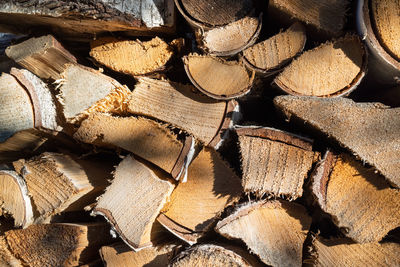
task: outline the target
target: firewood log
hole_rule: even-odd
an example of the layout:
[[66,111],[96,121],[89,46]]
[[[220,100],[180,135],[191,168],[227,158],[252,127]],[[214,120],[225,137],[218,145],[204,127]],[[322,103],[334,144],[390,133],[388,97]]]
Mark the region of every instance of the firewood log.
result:
[[194,152],[194,139],[190,136],[186,138],[184,142],[178,141],[176,135],[165,126],[143,117],[114,117],[106,114],[96,113],[92,113],[88,119],[84,120],[80,127],[73,136],[79,141],[100,146],[104,146],[113,148],[118,147],[133,153],[138,156],[151,162],[172,175],[172,177],[178,180],[182,177],[186,177],[186,170],[192,159]]
[[327,97],[347,95],[358,86],[365,75],[367,63],[367,53],[364,46],[361,41],[357,36],[348,35],[332,42],[327,42],[311,50],[305,52],[287,66],[274,80],[274,85],[289,94],[296,95],[305,95]]
[[232,214],[218,223],[216,227],[216,231],[227,238],[234,239],[240,239],[245,242],[249,250],[259,256],[264,263],[271,266],[302,266],[302,248],[311,224],[311,217],[308,216],[305,208],[298,204],[284,201],[259,201],[261,202],[249,203],[241,206]]
[[204,148],[193,161],[188,170],[188,181],[185,183],[180,183],[173,192],[168,203],[163,208],[158,220],[163,226],[177,236],[190,244],[194,244],[206,231],[210,229],[217,216],[223,211],[225,207],[233,203],[238,200],[242,192],[240,180],[226,164],[223,160],[220,159],[216,152],[211,149]]
[[285,114],[288,119],[292,117],[301,119],[303,125],[305,123],[317,129],[335,140],[366,162],[372,165],[396,187],[400,187],[400,162],[394,159],[400,158],[400,151],[398,148],[400,145],[400,129],[398,126],[400,123],[400,108],[390,108],[379,103],[356,103],[349,99],[344,98],[326,99],[321,99],[309,97],[279,96],[274,99],[275,105]]
[[193,85],[203,93],[215,99],[223,99],[223,100],[235,98],[242,96],[250,92],[254,80],[255,72],[253,71],[249,72],[242,64],[236,61],[230,61],[212,56],[204,55],[191,54],[183,58],[185,70]]
[[10,251],[8,247],[7,242],[3,234],[0,237],[0,266],[5,267],[23,267],[22,262],[13,255]]
[[335,155],[331,152],[327,152],[324,158],[317,167],[312,178],[312,190],[322,210],[326,212],[332,216],[334,223],[338,225],[345,235],[360,243],[377,242],[381,240],[390,230],[400,226],[400,214],[398,211],[400,207],[400,191],[397,189],[392,189],[385,179],[364,166],[349,155],[345,154]]
[[239,114],[239,107],[237,101],[223,102],[218,102],[194,93],[195,87],[167,81],[145,78],[140,78],[129,98],[128,105],[128,112],[151,117],[164,121],[186,131],[191,134],[202,142],[207,146],[219,147],[226,137],[228,129],[238,120]]
[[312,166],[314,160],[319,154],[312,151],[312,140],[286,132],[271,128],[255,127],[236,127],[236,133],[238,134],[242,160],[243,177],[242,182],[245,192],[253,192],[257,195],[262,197],[263,195],[287,197],[290,201],[302,196],[303,195],[303,183],[306,178]]

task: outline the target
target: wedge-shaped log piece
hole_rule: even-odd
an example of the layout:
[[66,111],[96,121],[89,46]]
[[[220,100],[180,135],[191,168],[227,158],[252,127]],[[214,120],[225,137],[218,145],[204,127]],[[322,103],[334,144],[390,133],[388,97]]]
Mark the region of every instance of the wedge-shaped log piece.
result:
[[242,192],[240,180],[226,164],[217,154],[214,150],[204,148],[193,161],[188,170],[188,181],[185,183],[180,183],[173,192],[170,198],[170,202],[166,204],[157,220],[167,229],[177,236],[190,244],[196,243],[198,238],[202,236],[205,231],[209,230],[218,215],[223,211],[225,207],[233,203],[238,200]]
[[167,267],[168,265],[169,259],[172,255],[172,247],[168,246],[160,248],[146,248],[137,252],[131,250],[126,244],[122,243],[118,243],[108,246],[103,246],[100,250],[100,255],[102,259],[104,264],[109,267],[118,267],[122,266],[129,267],[140,267],[144,266],[149,267]]
[[301,197],[303,192],[303,183],[306,178],[312,166],[314,159],[318,154],[312,151],[312,147],[313,141],[309,139],[272,128],[254,127],[237,127],[236,131],[239,137],[239,141],[242,158],[242,165],[243,173],[242,184],[246,192],[253,192],[260,196],[266,195],[273,196],[284,196],[291,200]]
[[228,61],[214,56],[191,54],[183,58],[185,70],[190,80],[200,91],[209,96],[216,99],[230,99],[239,97],[249,93],[253,83],[255,74],[254,72],[248,72],[246,68],[240,63],[236,61]]
[[0,21],[2,32],[31,33],[38,29],[56,32],[60,36],[87,40],[103,33],[107,33],[115,31],[123,32],[130,34],[142,35],[157,32],[173,32],[175,24],[175,16],[173,0],[144,0],[122,1],[116,2],[111,0],[87,1],[79,0],[71,2],[71,1],[62,0],[55,2],[50,0],[18,1],[5,0],[0,9]]
[[265,264],[273,266],[302,266],[302,248],[311,224],[311,217],[308,216],[305,208],[299,204],[282,201],[262,201],[246,204],[240,207],[231,215],[218,223],[215,229],[219,233],[224,236],[231,239],[240,239],[246,243],[250,251],[258,255]]
[[0,238],[0,266],[5,267],[23,267],[22,262],[13,255],[12,254],[9,249],[5,238],[4,235],[1,235]]
[[[13,163],[17,173],[22,177],[26,184],[21,190],[26,186],[34,208],[34,223],[48,222],[56,214],[63,211],[83,209],[87,205],[92,203],[95,199],[107,185],[112,169],[112,163],[108,163],[104,162],[98,163],[86,160],[79,160],[67,155],[48,152],[28,160],[20,160]],[[29,200],[24,198],[19,201],[24,201],[24,205],[29,205]],[[23,225],[26,226],[32,221],[27,219]],[[7,190],[1,194],[8,194]]]
[[127,74],[136,75],[142,75],[154,72],[163,69],[168,61],[173,56],[173,49],[164,41],[157,37],[145,42],[141,42],[140,40],[119,40],[115,38],[105,37],[107,38],[101,38],[91,42],[91,48],[90,55],[98,62],[110,68],[115,71]]
[[300,1],[294,0],[270,0],[268,8],[270,15],[279,20],[286,20],[291,17],[290,21],[297,20],[295,21],[300,21],[306,24],[314,34],[324,37],[334,36],[337,37],[342,35],[344,26],[346,21],[346,14],[348,10],[350,2],[349,0],[340,0],[336,1],[326,0],[304,0]]
[[284,112],[289,119],[293,116],[323,132],[327,135],[335,139],[363,160],[372,165],[394,185],[400,188],[400,162],[396,159],[400,159],[400,139],[398,138],[400,135],[400,108],[390,108],[379,103],[356,103],[349,99],[344,98],[328,99],[321,99],[309,97],[279,96],[274,99],[275,105]]
[[291,62],[274,80],[274,84],[286,93],[294,95],[304,95],[325,97],[340,96],[348,94],[357,87],[365,75],[367,62],[367,54],[364,46],[358,36],[348,35],[332,42],[325,43],[311,50],[305,52],[296,59]]
[[294,57],[303,51],[306,41],[306,36],[305,27],[300,23],[295,23],[285,31],[271,37],[250,47],[243,51],[243,60],[247,67],[259,73],[271,75],[277,72]]
[[397,189],[392,189],[388,183],[379,175],[368,169],[349,155],[345,154],[335,155],[329,151],[317,167],[313,176],[312,189],[322,210],[333,216],[334,221],[343,231],[347,236],[360,243],[375,242],[379,241],[391,230],[400,226],[400,191]]
[[31,38],[18,44],[10,46],[6,49],[6,55],[14,60],[20,65],[29,70],[41,78],[56,80],[60,78],[60,73],[64,72],[64,65],[68,63],[77,63],[76,58],[71,54],[51,35],[47,35],[36,38]]
[[208,267],[223,267],[227,266],[238,267],[257,267],[262,266],[254,258],[245,251],[238,247],[228,245],[216,244],[204,244],[195,246],[187,250],[182,252],[175,257],[170,265],[173,267],[195,267],[199,266]]
[[237,101],[223,102],[218,102],[194,93],[194,87],[167,81],[147,78],[140,78],[129,98],[128,107],[128,112],[151,117],[164,121],[184,130],[191,134],[208,146],[219,146],[225,138],[228,129],[238,120],[239,112],[239,107]]
[[24,266],[78,266],[82,264],[87,263],[98,257],[98,249],[103,245],[108,244],[111,240],[108,225],[101,223],[94,224],[48,224],[34,225],[22,230],[10,230],[5,233],[6,242],[11,254],[22,262]]
[[312,246],[313,266],[329,267],[340,266],[400,266],[400,260],[399,253],[400,251],[400,244],[394,243],[375,243],[357,244],[346,238],[338,239],[330,239],[316,238],[313,242]]
[[152,246],[151,233],[152,227],[159,213],[173,189],[174,185],[167,181],[167,177],[163,177],[161,171],[157,174],[144,164],[136,160],[132,156],[128,156],[119,164],[115,171],[112,183],[106,190],[106,191],[99,199],[93,213],[97,215],[101,215],[105,217],[122,239],[126,243],[135,250],[139,250],[146,247]]
[[204,50],[210,54],[220,56],[227,56],[234,55],[240,52],[253,44],[257,39],[261,29],[262,23],[262,18],[261,14],[259,18],[255,17],[246,17],[237,21],[230,23],[225,26],[217,27],[205,32],[202,38],[202,46]]
[[154,121],[141,117],[114,117],[106,114],[96,113],[92,113],[82,124],[73,137],[83,142],[101,146],[119,147],[131,152],[153,163],[172,175],[175,179],[179,179],[183,175],[185,175],[187,168],[191,161],[194,151],[194,139],[191,137],[187,137],[184,143],[178,141],[176,136],[166,127]]

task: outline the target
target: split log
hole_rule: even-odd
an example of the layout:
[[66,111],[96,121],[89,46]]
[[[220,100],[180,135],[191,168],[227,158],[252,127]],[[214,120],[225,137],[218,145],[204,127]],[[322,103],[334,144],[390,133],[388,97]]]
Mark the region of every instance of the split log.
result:
[[175,186],[166,180],[169,178],[161,172],[156,173],[150,168],[136,160],[132,156],[128,156],[119,164],[114,173],[114,178],[111,185],[107,187],[106,191],[98,200],[95,208],[93,214],[104,216],[126,244],[136,251],[153,245],[151,236],[153,224],[172,191]]
[[151,162],[172,175],[172,177],[178,180],[182,177],[186,177],[187,168],[191,161],[194,153],[194,139],[191,137],[187,137],[184,142],[178,141],[176,135],[165,126],[143,117],[114,117],[106,114],[96,113],[92,113],[82,124],[74,135],[74,138],[83,142],[100,146],[112,147],[113,148],[118,147],[133,153],[138,156]]
[[173,260],[170,265],[172,267],[195,267],[199,266],[206,267],[223,267],[227,266],[238,267],[258,267],[262,265],[257,262],[254,258],[245,251],[238,247],[233,246],[229,245],[211,244],[202,244],[191,248],[178,254]]
[[4,235],[1,235],[0,238],[0,266],[5,267],[23,267],[22,262],[18,259],[11,253],[9,249],[5,238]]
[[146,42],[142,42],[139,40],[120,40],[109,37],[97,39],[91,42],[91,48],[90,55],[98,62],[115,71],[135,76],[148,74],[165,69],[165,65],[171,58],[173,54],[173,48],[161,39],[156,37]]
[[223,160],[220,159],[216,152],[210,149],[204,148],[193,161],[188,170],[188,181],[185,183],[180,183],[173,192],[168,203],[164,207],[158,219],[161,224],[175,235],[190,244],[194,244],[202,235],[212,227],[213,223],[226,207],[239,199],[242,192],[240,180],[226,164]]
[[285,24],[290,24],[294,21],[299,21],[306,24],[308,28],[307,32],[312,32],[315,36],[320,36],[324,38],[329,37],[337,37],[342,35],[346,20],[346,14],[348,10],[350,2],[349,0],[340,0],[336,1],[326,0],[321,1],[319,0],[304,0],[300,1],[292,0],[270,0],[268,8],[270,18],[271,16],[275,21],[279,21]]
[[104,265],[111,267],[118,267],[122,266],[129,267],[140,267],[144,266],[149,267],[167,267],[169,260],[172,256],[173,252],[171,246],[168,246],[160,248],[146,248],[137,252],[131,250],[126,244],[122,243],[118,243],[108,246],[103,246],[100,250],[100,255],[103,261]]
[[224,236],[231,239],[240,239],[245,242],[250,251],[258,255],[265,264],[272,266],[302,266],[302,248],[311,224],[311,217],[308,216],[305,208],[299,204],[282,201],[261,201],[259,202],[246,204],[240,207],[232,214],[218,223],[215,229],[219,233]]
[[342,96],[348,94],[358,86],[365,75],[367,63],[367,53],[365,48],[358,36],[348,35],[332,42],[327,42],[311,50],[307,51],[302,54],[283,70],[274,80],[274,84],[286,93],[294,95],[305,95],[325,97]]
[[115,2],[110,0],[91,1],[68,1],[64,0],[55,2],[50,0],[18,1],[5,0],[0,10],[0,29],[6,32],[25,33],[37,32],[38,29],[50,30],[56,33],[60,36],[64,36],[68,38],[82,39],[87,40],[103,33],[116,31],[128,34],[137,34],[142,35],[147,33],[162,32],[170,33],[174,31],[175,23],[174,5],[172,0],[162,0],[152,1],[146,0],[124,1]]
[[359,244],[351,242],[351,240],[343,238],[344,239],[328,239],[316,238],[313,242],[311,250],[312,256],[311,262],[313,263],[313,266],[329,267],[342,266],[400,266],[400,260],[399,253],[400,249],[400,244],[394,243],[373,243]]
[[201,38],[202,39],[200,44],[203,50],[207,53],[212,55],[221,56],[231,56],[236,54],[242,51],[248,47],[254,44],[258,37],[260,33],[262,25],[262,14],[259,18],[255,17],[247,17],[228,24],[224,26],[217,27],[205,32]]
[[292,25],[285,31],[273,36],[266,40],[258,43],[250,47],[243,51],[243,61],[246,66],[258,73],[272,75],[276,73],[293,58],[303,51],[306,41],[306,34],[305,27],[300,23],[296,23]]
[[240,152],[241,150],[243,175],[242,182],[245,192],[253,192],[260,197],[264,195],[286,197],[291,201],[303,195],[303,183],[312,167],[314,160],[319,154],[312,151],[313,140],[271,128],[255,127],[237,127],[235,132],[239,135]]
[[237,101],[223,102],[218,102],[194,93],[195,87],[184,85],[172,82],[147,78],[140,78],[129,98],[128,107],[128,112],[135,114],[143,115],[155,118],[166,122],[185,130],[204,143],[206,146],[219,147],[226,137],[229,128],[238,120],[239,112],[239,107]]
[[326,99],[321,99],[309,97],[279,96],[274,99],[275,104],[285,115],[289,120],[291,117],[298,118],[302,121],[301,125],[308,124],[329,136],[333,138],[342,145],[347,148],[364,161],[372,165],[394,185],[400,188],[400,162],[394,159],[400,158],[400,151],[398,148],[400,145],[400,127],[400,108],[390,108],[379,103],[356,103],[349,99],[344,98]]
[[329,151],[318,165],[312,178],[312,190],[322,210],[333,216],[333,220],[347,236],[360,243],[377,242],[381,240],[390,230],[400,226],[400,191],[397,189],[392,189],[388,183],[379,175],[368,169],[347,154],[335,155]]
[[212,56],[204,55],[191,54],[183,58],[185,70],[193,85],[203,93],[213,98],[226,100],[239,97],[249,93],[253,83],[255,74],[254,72],[248,72],[246,68],[240,63],[236,61],[229,61]]
[[14,257],[21,261],[24,266],[77,266],[89,262],[98,257],[98,249],[103,245],[108,244],[111,240],[109,233],[109,229],[104,223],[97,223],[95,224],[48,224],[34,225],[22,230],[11,230],[5,233],[6,242],[10,252]]

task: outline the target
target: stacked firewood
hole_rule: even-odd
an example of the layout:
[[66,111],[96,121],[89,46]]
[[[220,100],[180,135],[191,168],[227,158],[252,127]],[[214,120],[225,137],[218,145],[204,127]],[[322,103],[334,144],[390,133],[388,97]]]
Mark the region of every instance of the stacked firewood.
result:
[[13,33],[0,60],[0,266],[172,266],[400,266],[400,255],[400,4],[398,0],[359,0],[356,4],[349,1],[281,0],[225,0],[39,1],[13,0],[0,5],[0,31]]

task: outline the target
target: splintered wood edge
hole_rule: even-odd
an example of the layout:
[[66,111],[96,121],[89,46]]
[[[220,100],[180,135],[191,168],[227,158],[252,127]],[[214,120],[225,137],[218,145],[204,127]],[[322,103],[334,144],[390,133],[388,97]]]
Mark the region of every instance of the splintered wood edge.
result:
[[160,214],[157,218],[157,221],[165,228],[171,233],[173,234],[180,239],[186,242],[190,245],[193,245],[197,243],[197,239],[201,237],[201,233],[197,232],[195,232],[177,223],[161,212]]
[[[343,88],[336,91],[335,93],[326,95],[319,96],[317,96],[322,98],[327,97],[339,97],[346,96],[348,95],[358,87],[365,76],[367,72],[368,60],[368,50],[360,38],[360,43],[362,51],[363,49],[362,64],[360,68],[360,71],[353,80],[350,84]],[[278,80],[274,79],[272,83],[270,84],[278,88],[284,92],[290,95],[299,96],[303,96],[305,95],[294,91]],[[333,41],[332,40],[333,44],[335,41],[340,39],[340,38]],[[317,47],[313,49],[318,49],[318,47]],[[343,37],[341,38],[345,38],[347,37]]]
[[326,205],[327,189],[330,177],[331,172],[337,160],[337,156],[328,150],[325,154],[321,160],[317,165],[311,175],[312,187],[312,191],[315,197],[321,208],[325,211],[326,209]]
[[308,138],[293,134],[288,132],[273,128],[268,127],[250,126],[236,126],[235,129],[237,134],[240,136],[258,137],[268,139],[273,141],[277,141],[285,143],[308,151],[312,151],[313,144],[313,140]]
[[177,160],[171,172],[172,177],[177,180],[180,180],[182,177],[182,182],[186,182],[187,180],[188,167],[193,159],[195,151],[195,139],[191,136],[185,137],[185,141],[182,148]]
[[[248,85],[238,93],[227,96],[223,96],[212,93],[201,87],[192,76],[188,66],[188,57],[192,56],[199,57],[211,57],[222,62],[228,62],[224,60],[225,59],[214,57],[216,56],[211,56],[207,55],[201,56],[195,54],[193,55],[184,56],[183,58],[184,68],[187,75],[189,79],[196,88],[203,93],[208,96],[215,99],[220,100],[229,100],[241,97],[249,93],[253,85],[255,76],[255,71],[250,70],[251,73]],[[242,66],[248,74],[249,70],[243,65]],[[237,61],[237,65],[241,65],[241,63]],[[232,61],[231,64],[233,63]]]
[[229,130],[233,128],[234,126],[241,118],[240,108],[239,104],[236,100],[232,100],[228,102],[227,101],[226,107],[224,118],[217,132],[217,133],[211,141],[206,146],[215,148],[217,150],[229,136]]
[[[261,31],[262,25],[262,21],[263,13],[260,13],[259,17],[258,18],[258,24],[256,29],[254,33],[246,43],[240,47],[236,49],[227,51],[207,51],[209,50],[206,46],[207,52],[211,55],[220,56],[224,57],[225,56],[232,56],[239,53],[240,52],[253,45],[256,41]],[[204,35],[202,32],[202,38],[204,41]],[[226,25],[224,26],[220,26],[222,27],[226,27]],[[234,23],[238,21],[233,22]],[[203,43],[205,42],[203,41],[202,41]]]
[[381,60],[382,60],[388,65],[400,72],[400,62],[391,56],[382,46],[377,38],[373,29],[370,15],[369,4],[369,0],[358,0],[356,14],[357,19],[356,23],[357,25],[357,29],[362,39],[367,45],[370,49],[373,55],[377,56]]
[[0,170],[0,174],[8,175],[8,176],[12,177],[12,180],[17,184],[19,189],[20,189],[20,193],[23,200],[24,206],[24,217],[21,227],[25,228],[32,224],[34,220],[33,209],[32,204],[27,187],[27,186],[24,179],[14,171],[4,170]]

